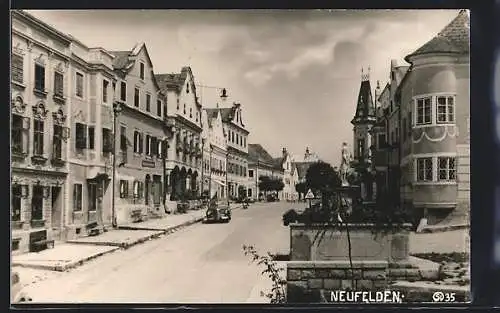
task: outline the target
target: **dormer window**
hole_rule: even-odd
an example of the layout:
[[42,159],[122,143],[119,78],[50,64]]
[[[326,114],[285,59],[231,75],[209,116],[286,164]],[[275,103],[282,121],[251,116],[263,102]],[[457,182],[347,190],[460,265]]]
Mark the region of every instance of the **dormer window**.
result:
[[186,84],[186,93],[187,93],[191,92],[189,91],[190,87],[189,89],[190,85],[189,84],[190,83]]
[[186,105],[184,102],[183,113],[186,114]]

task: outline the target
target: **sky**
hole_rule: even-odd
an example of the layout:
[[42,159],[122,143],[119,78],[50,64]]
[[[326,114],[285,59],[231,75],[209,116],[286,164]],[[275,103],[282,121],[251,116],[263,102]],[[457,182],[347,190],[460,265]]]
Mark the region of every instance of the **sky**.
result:
[[119,10],[57,11],[53,10],[35,11],[27,11],[62,32],[72,35],[89,47],[102,47],[109,50],[130,50],[138,43],[145,42],[156,74],[179,72],[182,66],[191,66],[197,84],[199,93],[203,107],[215,107],[221,88],[226,88],[229,94],[228,103],[239,102],[243,108],[242,119],[250,132],[248,143],[260,143],[272,156],[279,156],[284,146],[299,162],[307,147],[325,161],[335,165],[339,163],[342,142],[347,142],[352,148],[354,127],[349,123],[354,115],[361,78],[361,68],[366,72],[370,66],[370,78],[373,89],[379,79],[382,89],[388,80],[391,59],[396,59],[398,64],[405,65],[403,58],[431,39],[458,14],[458,10],[224,10],[199,11],[195,10]]

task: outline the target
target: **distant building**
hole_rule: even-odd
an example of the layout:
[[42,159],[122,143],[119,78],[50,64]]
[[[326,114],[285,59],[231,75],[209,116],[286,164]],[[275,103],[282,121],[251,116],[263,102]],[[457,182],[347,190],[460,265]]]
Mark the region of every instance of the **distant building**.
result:
[[204,167],[210,170],[204,172],[204,189],[210,192],[208,194],[217,194],[218,198],[227,198],[226,179],[226,169],[227,143],[226,136],[224,132],[223,123],[220,109],[214,108],[207,108],[203,110],[203,116],[206,117],[206,122],[204,122],[204,128],[207,132],[208,146],[206,157],[204,159]]
[[[249,144],[248,147],[249,154],[248,159],[248,196],[257,199],[265,195],[259,188],[260,177],[266,176],[272,178],[283,180],[284,171],[281,165],[277,164],[270,154],[259,144]],[[277,194],[282,200],[282,191]]]
[[295,164],[293,161],[292,157],[285,147],[282,149],[282,157],[274,158],[275,166],[283,170],[283,178],[284,188],[282,192],[283,196],[283,200],[289,201],[293,201],[298,199],[298,193],[295,188],[295,186],[298,182],[298,175]]

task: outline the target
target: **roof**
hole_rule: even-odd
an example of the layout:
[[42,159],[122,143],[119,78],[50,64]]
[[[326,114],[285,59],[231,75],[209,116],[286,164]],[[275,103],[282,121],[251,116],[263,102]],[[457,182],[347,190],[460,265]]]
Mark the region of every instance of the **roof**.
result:
[[470,50],[469,48],[470,38],[470,19],[467,10],[461,10],[458,15],[433,38],[415,51],[409,55],[405,57],[406,61],[412,63],[408,60],[413,56],[434,53],[447,53],[468,54]]
[[269,163],[270,165],[274,165],[274,160],[270,154],[259,144],[248,144],[248,156],[249,160],[256,162],[256,161]]
[[212,120],[216,118],[218,118],[217,117],[219,110],[220,109],[214,108],[207,108],[203,109],[205,110],[207,114],[207,118],[208,120],[209,126],[212,126]]
[[234,117],[235,113],[235,108],[234,106],[230,108],[222,108],[220,109],[221,115],[223,122],[227,123],[232,121]]
[[275,166],[281,168],[283,167],[283,163],[285,162],[285,158],[283,157],[276,157],[278,158],[273,158],[273,162]]
[[363,79],[360,86],[357,103],[356,112],[354,117],[353,122],[357,119],[364,119],[370,117],[375,117],[375,109],[372,95],[370,82],[369,79]]
[[[180,92],[182,89],[189,74],[192,76],[191,68],[189,66],[185,66],[181,68],[181,73],[173,73],[159,74],[155,75],[158,82],[162,89],[162,90],[166,89],[173,90]],[[196,94],[194,83],[192,87],[195,94]]]
[[305,179],[307,172],[307,171],[312,163],[310,162],[294,162],[295,167],[296,167],[299,179]]
[[116,69],[125,69],[132,64],[134,63],[131,59],[130,61],[131,51],[109,51],[109,53],[115,56],[114,60],[113,61],[113,68]]

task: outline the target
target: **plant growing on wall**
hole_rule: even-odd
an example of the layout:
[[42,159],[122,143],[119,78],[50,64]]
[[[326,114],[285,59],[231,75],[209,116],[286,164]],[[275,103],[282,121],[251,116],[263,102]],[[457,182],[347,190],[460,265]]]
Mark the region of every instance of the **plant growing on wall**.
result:
[[271,304],[282,304],[286,303],[286,292],[285,288],[286,284],[286,279],[282,278],[280,273],[285,269],[279,268],[277,263],[274,259],[274,255],[268,252],[267,255],[260,255],[257,251],[254,246],[243,245],[243,249],[246,256],[250,256],[252,262],[256,262],[258,266],[263,266],[264,268],[261,273],[263,275],[267,275],[272,282],[272,287],[270,291],[266,292],[261,291],[261,295],[262,295],[269,299]]

